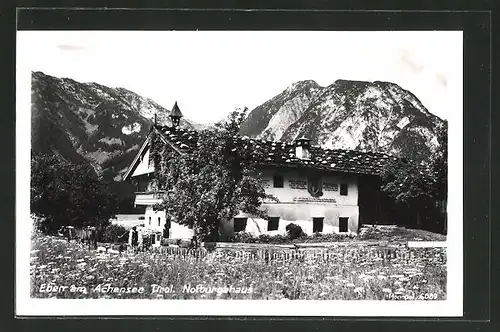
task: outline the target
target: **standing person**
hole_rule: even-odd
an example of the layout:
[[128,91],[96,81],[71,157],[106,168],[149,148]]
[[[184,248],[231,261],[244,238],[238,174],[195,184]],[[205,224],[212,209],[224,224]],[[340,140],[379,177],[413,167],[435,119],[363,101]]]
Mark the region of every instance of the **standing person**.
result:
[[142,251],[143,249],[143,237],[142,230],[143,229],[139,228],[137,233],[138,235],[138,245],[137,245],[140,250]]
[[135,252],[137,252],[138,240],[138,233],[136,228],[135,225],[132,229],[131,236],[131,244],[134,251]]
[[90,226],[92,227],[89,227],[90,234],[89,235],[89,248],[93,248],[95,251],[97,248],[97,230],[95,226]]
[[71,239],[71,226],[68,226],[64,227],[64,232],[66,236],[67,242],[69,243]]
[[75,232],[75,230],[73,226],[67,226],[67,241],[69,242],[76,237]]
[[129,249],[133,249],[134,245],[133,247],[133,243],[134,233],[136,228],[134,225],[134,227],[130,229],[128,237],[128,247]]
[[193,235],[192,239],[191,237],[191,247],[195,249],[199,248],[198,247],[198,237],[196,235]]

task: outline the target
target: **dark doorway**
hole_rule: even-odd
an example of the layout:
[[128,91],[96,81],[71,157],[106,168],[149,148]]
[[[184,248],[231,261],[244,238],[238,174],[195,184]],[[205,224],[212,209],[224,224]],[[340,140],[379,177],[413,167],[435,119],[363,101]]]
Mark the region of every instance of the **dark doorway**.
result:
[[324,231],[323,230],[323,225],[324,217],[314,217],[313,220],[313,233],[320,232]]
[[234,218],[234,229],[233,227],[234,232],[237,232],[244,231],[246,227],[247,222],[247,218]]
[[348,230],[348,217],[340,217],[339,220],[339,232],[347,232]]

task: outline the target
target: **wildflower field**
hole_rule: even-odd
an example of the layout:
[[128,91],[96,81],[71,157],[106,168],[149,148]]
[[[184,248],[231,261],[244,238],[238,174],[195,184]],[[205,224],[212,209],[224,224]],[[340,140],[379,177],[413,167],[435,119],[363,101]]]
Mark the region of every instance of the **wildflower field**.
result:
[[63,239],[35,233],[32,239],[31,262],[31,296],[37,298],[99,298],[192,299],[277,299],[374,300],[442,300],[446,298],[446,248],[409,248],[402,244],[387,247],[359,242],[325,248],[306,248],[294,250],[272,245],[264,248],[230,249],[224,248],[208,251],[204,248],[193,250],[181,248],[165,247],[152,251],[135,253],[125,252],[118,254],[90,250],[75,242],[68,243]]

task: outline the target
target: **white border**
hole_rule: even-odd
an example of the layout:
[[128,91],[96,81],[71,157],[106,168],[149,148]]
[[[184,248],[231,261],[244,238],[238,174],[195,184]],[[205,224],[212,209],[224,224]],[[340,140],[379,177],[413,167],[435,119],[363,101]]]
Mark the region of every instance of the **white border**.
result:
[[[31,227],[29,201],[30,192],[31,92],[31,78],[30,57],[37,55],[19,52],[27,49],[22,37],[30,31],[17,32],[16,97],[16,263],[15,312],[17,316],[100,316],[129,315],[175,315],[266,316],[366,316],[459,317],[463,316],[463,203],[463,156],[462,152],[463,140],[463,72],[462,65],[458,68],[454,78],[449,80],[452,89],[460,98],[455,98],[455,105],[449,105],[456,115],[449,118],[449,159],[448,182],[449,189],[448,212],[447,262],[448,260],[447,301],[351,301],[301,300],[285,301],[251,300],[121,300],[91,299],[87,300],[35,299],[30,298],[30,276],[29,272]],[[449,38],[455,38],[462,45],[462,31],[452,31]]]

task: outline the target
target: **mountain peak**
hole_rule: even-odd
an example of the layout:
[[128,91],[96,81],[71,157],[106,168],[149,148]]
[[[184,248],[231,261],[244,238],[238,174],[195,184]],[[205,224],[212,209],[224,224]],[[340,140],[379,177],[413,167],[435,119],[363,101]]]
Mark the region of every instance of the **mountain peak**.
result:
[[241,127],[241,134],[256,138],[290,141],[297,137],[305,136],[311,139],[313,143],[328,148],[363,150],[393,154],[420,154],[411,159],[424,158],[438,148],[437,133],[442,120],[431,114],[413,94],[394,83],[378,81],[373,82],[338,79],[326,88],[319,86],[315,81],[307,80],[294,83],[286,90],[251,111]]
[[[143,97],[132,91],[122,88],[114,88],[96,83],[83,83],[67,78],[58,78],[39,72],[32,72],[32,150],[36,152],[48,152],[55,151],[68,160],[79,163],[85,162],[91,164],[98,173],[103,175],[106,180],[113,180],[119,172],[128,166],[147,136],[155,113],[159,121],[165,118],[167,123],[170,111],[148,98]],[[183,117],[180,122],[181,127],[192,129],[193,125]]]
[[298,90],[306,88],[318,88],[321,86],[313,80],[302,80],[294,83],[287,88],[287,91],[291,91]]
[[368,81],[353,80],[339,79],[336,79],[333,84],[338,84],[336,85],[345,84],[357,84],[366,85],[372,83]]

